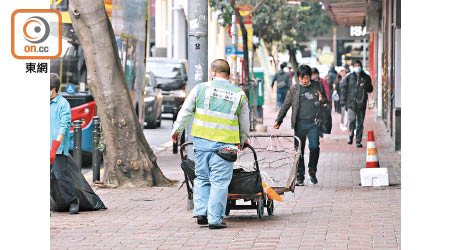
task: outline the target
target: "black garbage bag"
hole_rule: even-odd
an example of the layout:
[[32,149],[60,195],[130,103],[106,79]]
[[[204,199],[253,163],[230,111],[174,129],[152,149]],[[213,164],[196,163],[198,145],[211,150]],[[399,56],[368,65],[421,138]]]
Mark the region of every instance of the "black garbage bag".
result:
[[247,172],[243,171],[240,169],[235,169],[233,172],[233,176],[228,188],[228,193],[235,194],[256,194],[260,192],[263,192],[262,181],[259,171]]
[[[51,210],[60,212],[69,211],[70,202],[66,202],[72,198],[64,197],[68,195],[63,189],[62,179],[58,180],[56,176],[69,177],[71,181],[76,197],[79,201],[79,211],[93,211],[101,209],[107,209],[106,207],[99,197],[92,189],[81,172],[79,167],[75,163],[72,158],[64,155],[57,155],[55,162],[51,165],[50,178],[50,206]],[[56,164],[60,164],[57,167]],[[62,170],[62,172],[56,172]]]

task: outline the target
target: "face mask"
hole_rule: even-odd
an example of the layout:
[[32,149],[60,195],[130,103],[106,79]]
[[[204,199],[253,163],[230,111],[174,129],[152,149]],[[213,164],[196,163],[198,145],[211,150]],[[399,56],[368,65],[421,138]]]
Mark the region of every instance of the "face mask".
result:
[[361,67],[355,67],[354,70],[356,73],[360,73],[361,71]]
[[312,75],[311,80],[313,80],[317,81],[319,78],[319,76],[313,76]]
[[51,97],[53,93],[50,89],[50,95]]
[[283,71],[287,73],[289,72],[289,70],[286,66],[284,69],[283,67]]

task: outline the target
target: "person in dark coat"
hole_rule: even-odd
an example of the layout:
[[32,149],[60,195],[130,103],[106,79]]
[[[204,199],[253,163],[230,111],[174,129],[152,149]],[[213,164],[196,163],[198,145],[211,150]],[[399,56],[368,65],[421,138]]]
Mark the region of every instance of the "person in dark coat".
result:
[[[335,69],[334,65],[332,64],[329,70],[327,75],[328,77],[328,84],[330,95],[329,101],[330,109],[332,108],[332,101],[333,103],[331,96],[333,92],[334,88],[333,89],[333,84],[335,81],[337,77],[338,72]],[[336,106],[335,109],[336,111]]]
[[340,83],[344,81],[343,80],[345,77],[346,73],[344,68],[343,67],[339,67],[338,70],[339,71],[337,76],[335,80],[332,85],[332,89],[333,89],[332,93],[332,97],[334,104],[334,108],[335,112],[340,113],[341,113],[340,102],[339,97],[341,94]]
[[[291,126],[294,130],[296,136],[299,137],[301,145],[301,155],[298,169],[296,186],[304,186],[305,170],[304,153],[306,138],[308,138],[310,152],[309,157],[309,165],[308,163],[310,181],[313,185],[318,183],[316,174],[320,151],[319,144],[319,129],[316,122],[316,118],[319,112],[320,105],[327,105],[328,101],[326,94],[321,82],[319,81],[310,80],[312,75],[311,68],[306,65],[300,65],[297,75],[300,83],[292,85],[287,93],[286,99],[281,108],[276,119],[274,126],[275,130],[279,128],[290,107],[292,107]],[[298,149],[298,142],[295,140],[295,148]]]
[[340,101],[341,99],[341,108],[343,105],[348,112],[349,130],[350,134],[348,140],[348,144],[352,144],[354,135],[354,131],[356,127],[356,147],[362,147],[361,143],[363,132],[363,126],[365,115],[368,97],[367,93],[371,93],[373,89],[370,76],[363,71],[361,66],[361,62],[358,60],[353,63],[353,72],[347,75],[344,80],[341,91],[342,95]]
[[277,72],[272,80],[271,88],[272,87],[273,89],[275,81],[277,82],[277,101],[278,107],[279,109],[282,105],[286,97],[287,92],[291,84],[290,76],[288,67],[286,62],[283,62],[280,66],[280,71]]

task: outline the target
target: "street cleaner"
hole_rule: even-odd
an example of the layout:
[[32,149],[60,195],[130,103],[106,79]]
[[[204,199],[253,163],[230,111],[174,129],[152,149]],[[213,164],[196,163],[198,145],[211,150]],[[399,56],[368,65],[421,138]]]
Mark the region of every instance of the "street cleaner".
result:
[[211,81],[198,84],[191,90],[180,111],[172,131],[172,139],[175,143],[179,136],[187,126],[192,116],[194,116],[191,133],[193,140],[195,156],[195,167],[194,194],[193,198],[194,204],[193,216],[199,225],[208,225],[210,229],[217,229],[226,228],[226,224],[222,221],[225,215],[228,187],[232,178],[234,161],[236,161],[238,149],[243,149],[244,144],[248,144],[248,136],[250,124],[248,102],[244,92],[229,81],[230,71],[229,63],[222,59],[217,59],[211,63],[210,77]]
[[71,110],[69,102],[64,97],[58,93],[60,85],[60,80],[57,74],[51,73],[50,78],[50,144],[51,148],[50,153],[50,158],[51,170],[57,180],[58,186],[65,203],[70,205],[69,212],[71,214],[75,214],[79,212],[79,202],[76,196],[73,184],[72,177],[66,168],[69,151],[69,135],[71,123]]
[[107,209],[101,200],[95,193],[82,174],[80,168],[69,155],[69,149],[71,118],[71,110],[69,102],[58,92],[60,85],[60,80],[57,74],[51,73],[50,77],[50,165],[50,208],[54,211],[69,211],[70,214],[76,214],[80,211],[90,211],[103,209]]

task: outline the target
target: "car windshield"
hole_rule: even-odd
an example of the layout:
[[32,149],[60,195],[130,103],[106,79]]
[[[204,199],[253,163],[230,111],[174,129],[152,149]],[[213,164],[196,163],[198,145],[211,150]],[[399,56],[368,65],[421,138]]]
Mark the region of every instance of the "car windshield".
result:
[[165,78],[171,78],[182,77],[183,74],[182,69],[182,64],[178,63],[162,62],[163,61],[156,62],[158,61],[147,61],[147,67],[148,71],[152,71],[156,77]]

